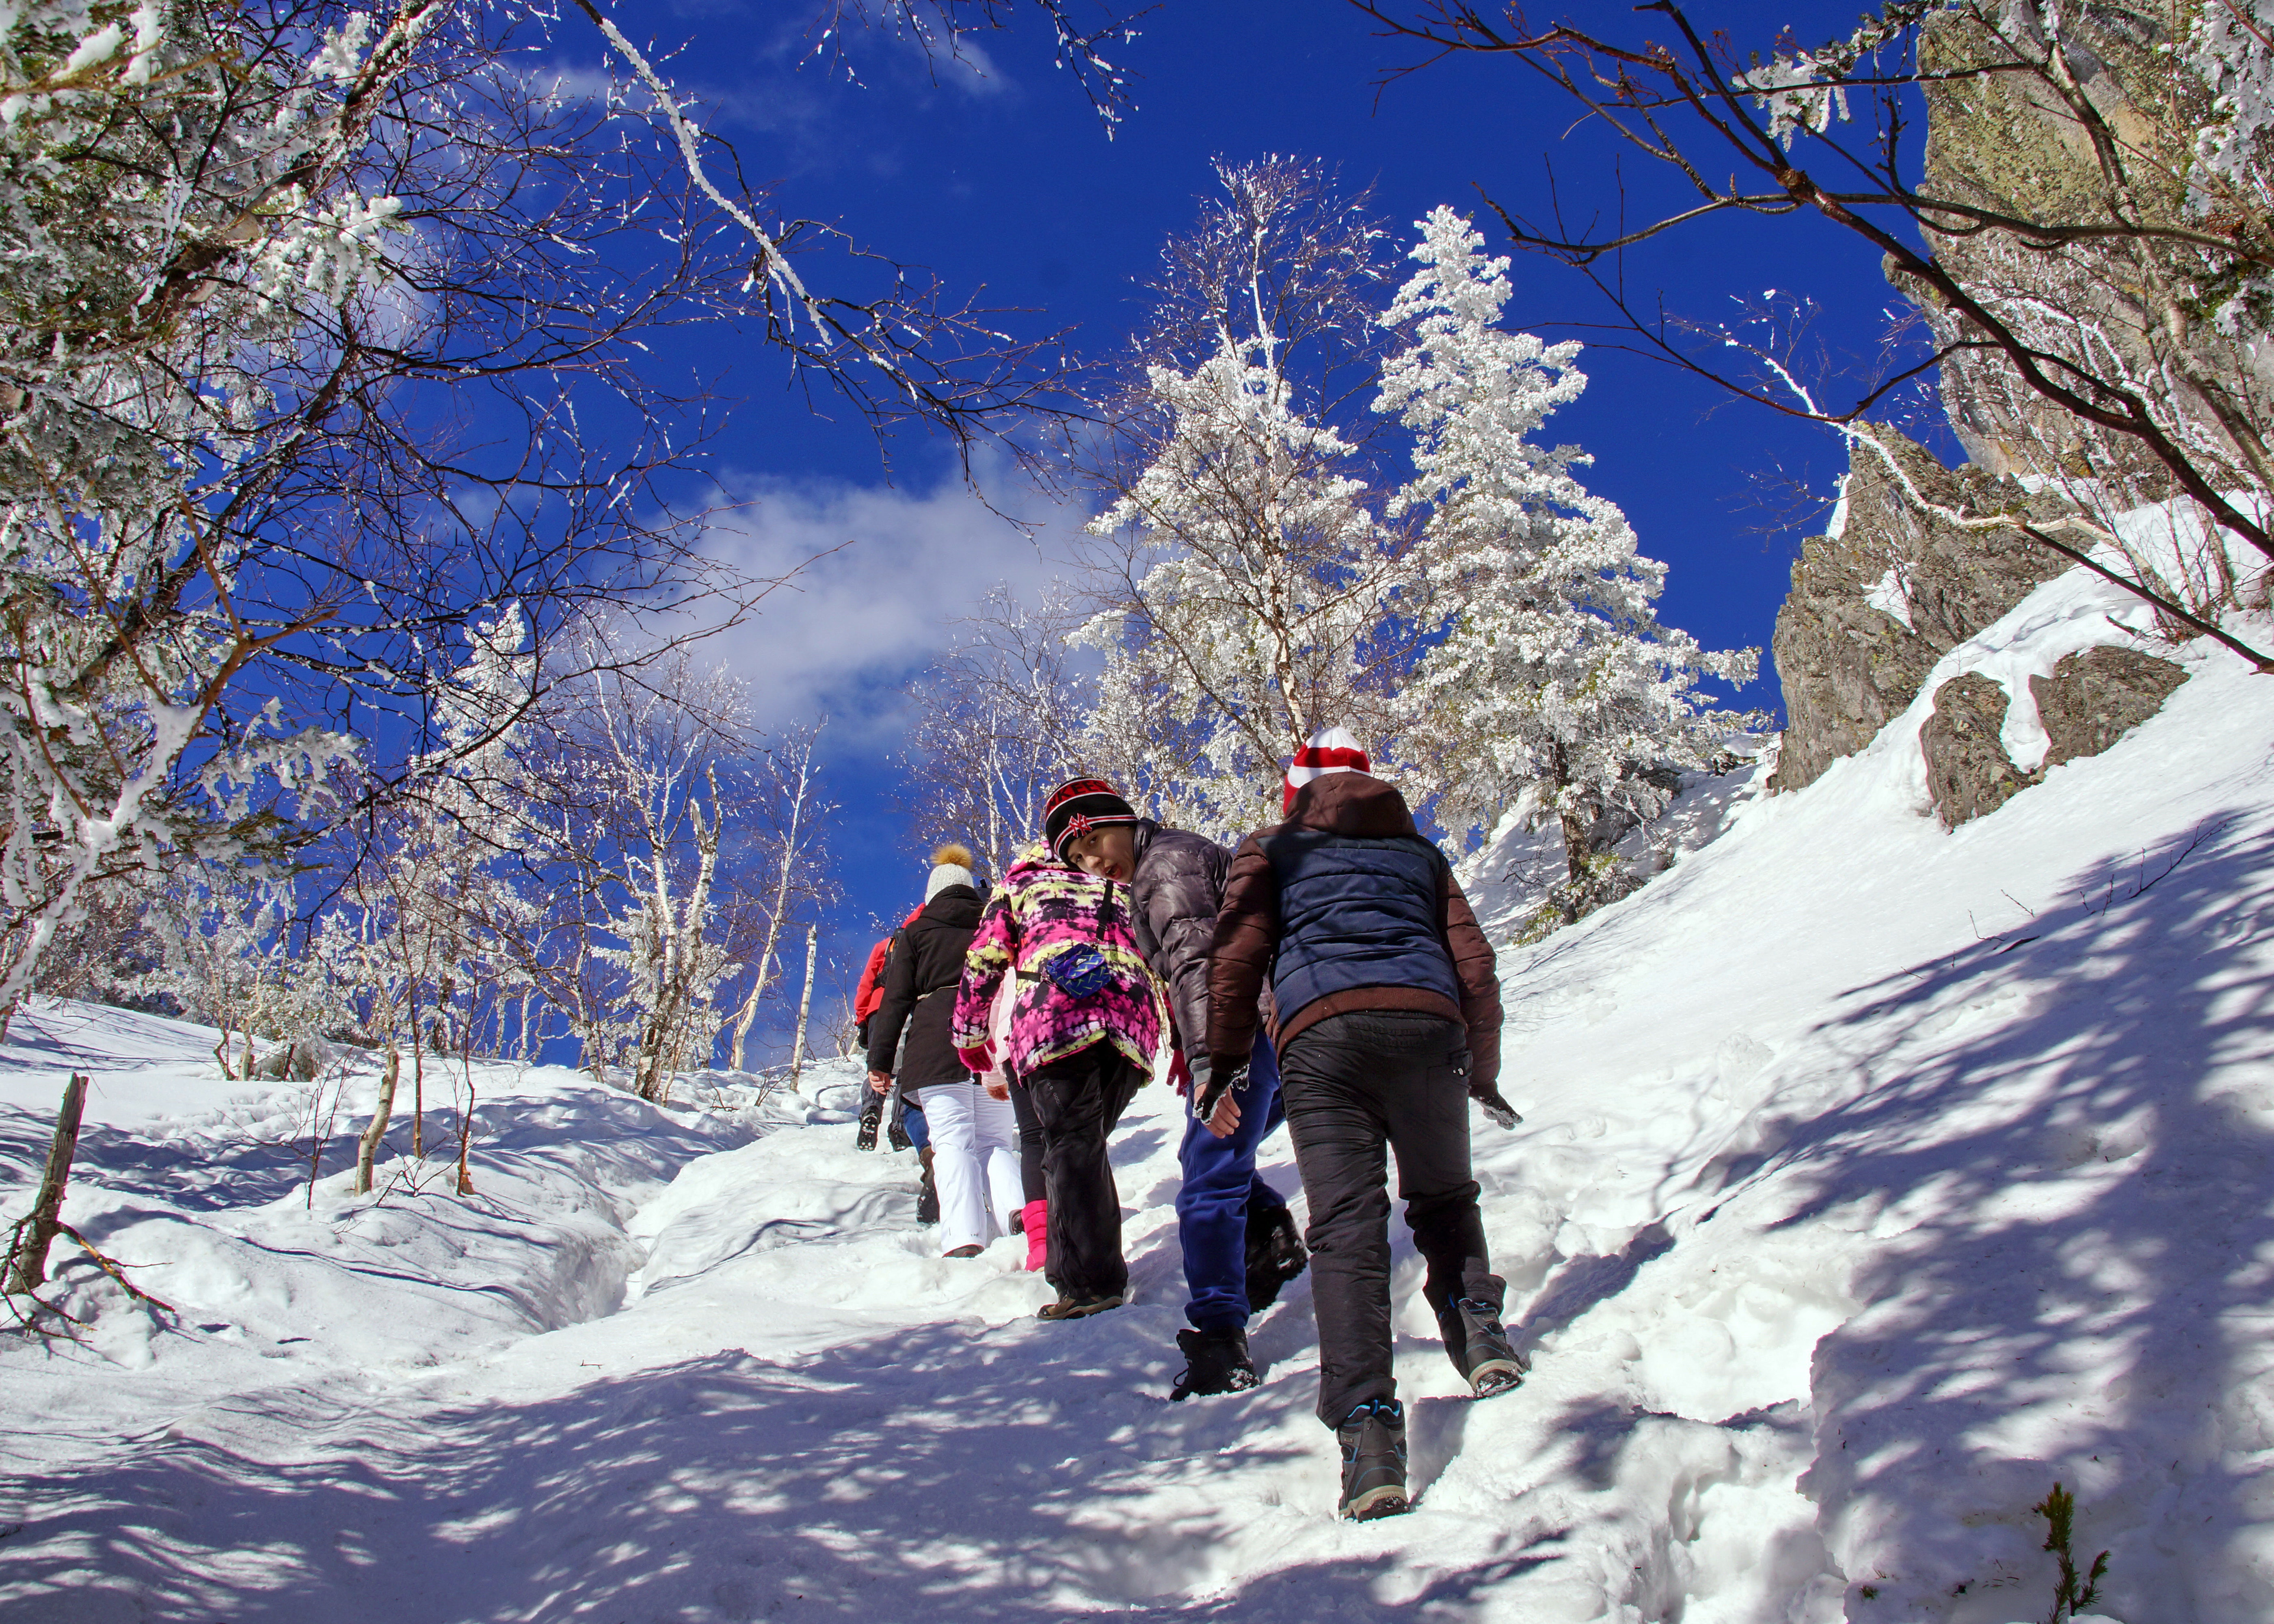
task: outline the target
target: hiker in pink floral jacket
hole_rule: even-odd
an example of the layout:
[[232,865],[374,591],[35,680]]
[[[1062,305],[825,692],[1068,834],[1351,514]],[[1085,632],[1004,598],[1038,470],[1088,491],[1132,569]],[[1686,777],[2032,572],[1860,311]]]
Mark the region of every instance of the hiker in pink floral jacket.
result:
[[[996,1062],[987,1028],[994,995],[1005,974],[1017,977],[1006,1059],[1043,1126],[1050,1278],[1060,1298],[1040,1312],[1044,1319],[1078,1318],[1121,1305],[1126,1296],[1127,1269],[1120,1244],[1120,1207],[1107,1151],[1107,1137],[1149,1073],[1165,1027],[1162,993],[1135,941],[1126,886],[1074,869],[1054,853],[1035,853],[1013,866],[995,892],[968,950],[953,1017],[953,1040],[970,1070],[983,1072]],[[1045,831],[1054,846],[1101,823],[1135,815],[1102,780],[1077,779],[1056,791],[1045,807]]]

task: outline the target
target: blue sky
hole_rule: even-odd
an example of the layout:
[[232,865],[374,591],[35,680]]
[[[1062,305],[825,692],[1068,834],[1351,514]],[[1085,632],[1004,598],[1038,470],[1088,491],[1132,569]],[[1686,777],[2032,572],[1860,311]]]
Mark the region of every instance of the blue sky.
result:
[[[1440,201],[1473,208],[1480,185],[1511,207],[1544,214],[1550,164],[1565,205],[1616,209],[1620,181],[1607,144],[1540,81],[1502,62],[1454,62],[1377,87],[1382,71],[1411,56],[1335,0],[1168,0],[1124,52],[1135,104],[1111,140],[1031,20],[981,40],[968,65],[927,62],[907,43],[874,36],[852,47],[859,83],[811,58],[805,0],[643,0],[615,13],[634,40],[679,49],[669,68],[782,213],[839,221],[870,244],[1027,313],[1009,319],[1028,333],[1070,328],[1082,350],[1109,351],[1136,320],[1163,237],[1189,222],[1216,154],[1237,160],[1278,153],[1329,159],[1351,185],[1374,184],[1379,211],[1397,232]],[[658,362],[713,374],[737,403],[716,451],[719,484],[748,506],[713,538],[727,553],[767,573],[846,541],[724,645],[774,723],[829,713],[828,759],[847,904],[831,935],[830,969],[856,974],[871,917],[898,918],[920,893],[921,871],[895,801],[903,683],[954,634],[954,619],[996,580],[1031,584],[1051,574],[1052,536],[1081,523],[998,477],[998,498],[1044,526],[1033,541],[970,500],[945,447],[915,438],[896,443],[888,476],[873,438],[850,414],[817,417],[756,336],[706,330]],[[1595,455],[1589,484],[1624,505],[1647,553],[1671,566],[1662,614],[1712,646],[1766,645],[1800,532],[1763,534],[1751,477],[1781,467],[1827,494],[1843,461],[1831,435],[1719,397],[1658,365],[1594,346],[1582,362],[1593,382],[1550,430]],[[1690,229],[1630,259],[1629,288],[1693,318],[1730,315],[1734,296],[1800,286],[1826,303],[1826,326],[1858,350],[1876,350],[1888,294],[1868,252],[1821,226],[1759,222]],[[1562,337],[1605,313],[1579,277],[1547,261],[1517,256],[1510,321]],[[1786,23],[1811,42],[1853,26],[1853,4],[1762,5],[1698,6],[1695,19],[1765,49]],[[1669,194],[1661,177],[1630,158],[1623,171],[1630,219]],[[1570,11],[1600,29],[1645,32],[1622,0]],[[1743,697],[1774,707],[1773,678]]]

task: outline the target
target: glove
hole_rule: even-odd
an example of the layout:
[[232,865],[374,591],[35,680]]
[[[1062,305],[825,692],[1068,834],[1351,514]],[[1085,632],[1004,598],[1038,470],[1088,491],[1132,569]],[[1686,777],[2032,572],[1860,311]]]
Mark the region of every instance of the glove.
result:
[[1186,1057],[1182,1050],[1173,1051],[1167,1079],[1179,1097],[1188,1095],[1192,1088],[1193,1078]]
[[983,1040],[980,1044],[968,1048],[959,1048],[956,1052],[959,1059],[968,1071],[975,1074],[983,1074],[994,1069],[995,1061],[992,1043]]
[[1207,1080],[1198,1086],[1193,1104],[1193,1115],[1204,1123],[1214,1115],[1216,1109],[1226,1094],[1244,1086],[1248,1077],[1248,1064],[1243,1063],[1233,1067],[1213,1063]]
[[1503,1129],[1512,1129],[1524,1120],[1519,1114],[1492,1084],[1478,1084],[1470,1088],[1470,1096],[1482,1108],[1488,1118]]

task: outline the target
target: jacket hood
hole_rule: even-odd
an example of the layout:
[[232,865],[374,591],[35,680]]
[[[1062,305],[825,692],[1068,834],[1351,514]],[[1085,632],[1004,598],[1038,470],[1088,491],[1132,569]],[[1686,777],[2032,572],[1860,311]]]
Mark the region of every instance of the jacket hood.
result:
[[1297,795],[1287,823],[1341,835],[1364,838],[1418,837],[1419,831],[1407,804],[1395,787],[1375,778],[1352,770],[1328,773],[1304,785]]
[[1003,876],[1003,884],[1006,888],[1039,874],[1066,871],[1081,872],[1071,865],[1061,862],[1045,851],[1038,849],[1030,852],[1013,862]]
[[979,896],[974,886],[955,883],[944,888],[924,905],[910,921],[919,917],[954,926],[975,926],[982,912]]

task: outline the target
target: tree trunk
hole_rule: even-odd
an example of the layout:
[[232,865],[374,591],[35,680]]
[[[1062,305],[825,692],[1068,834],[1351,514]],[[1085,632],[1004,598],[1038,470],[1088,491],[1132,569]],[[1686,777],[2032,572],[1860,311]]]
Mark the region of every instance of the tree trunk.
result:
[[809,1019],[816,973],[817,936],[817,927],[809,926],[805,975],[798,1020],[795,1031],[790,1073],[790,1084],[794,1087],[801,1071],[805,1050]]
[[456,1192],[462,1195],[470,1195],[475,1192],[469,1165],[470,1146],[472,1133],[476,1097],[469,1056],[465,1078],[467,1092],[466,1106],[460,1117]]
[[1584,876],[1590,853],[1590,820],[1567,810],[1561,815],[1561,825],[1566,846],[1568,877],[1576,881]]
[[798,786],[792,802],[790,822],[781,849],[775,895],[751,992],[736,1019],[731,1060],[734,1070],[749,1071],[749,1040],[769,977],[787,906],[787,892],[799,850],[799,835],[810,775],[810,752],[801,764]]
[[423,1159],[423,1068],[420,1023],[414,983],[410,1002],[410,1028],[412,1044],[414,1103],[412,1152],[414,1159]]
[[7,1294],[29,1293],[46,1282],[45,1267],[48,1252],[58,1229],[60,1208],[79,1132],[90,1078],[72,1073],[64,1091],[41,1188],[33,1212],[19,1232],[5,1286]]
[[391,1044],[372,1122],[359,1139],[358,1161],[353,1193],[368,1194],[373,1187],[373,1172],[375,1157],[391,1116],[399,1075],[401,1056],[398,1049]]

